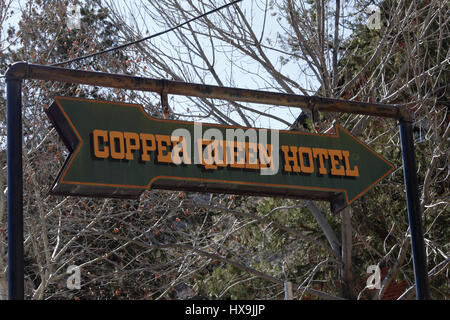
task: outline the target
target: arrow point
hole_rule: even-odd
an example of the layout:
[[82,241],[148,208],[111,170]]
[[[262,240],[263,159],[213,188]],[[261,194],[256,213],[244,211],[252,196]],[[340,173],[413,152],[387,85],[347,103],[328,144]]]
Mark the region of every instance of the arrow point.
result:
[[394,170],[394,166],[371,148],[353,135],[341,126],[335,123],[334,129],[340,141],[341,147],[350,151],[352,165],[357,165],[359,169],[359,177],[355,181],[353,186],[348,188],[346,198],[347,206],[361,196]]

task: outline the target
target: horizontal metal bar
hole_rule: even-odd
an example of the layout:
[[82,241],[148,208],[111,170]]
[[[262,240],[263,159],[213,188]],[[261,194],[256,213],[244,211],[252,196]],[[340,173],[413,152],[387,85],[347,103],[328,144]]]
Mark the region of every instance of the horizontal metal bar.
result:
[[22,155],[22,103],[21,99],[22,89],[22,81],[19,79],[7,79],[6,83],[7,99],[7,181],[8,185],[7,198],[8,204],[7,208],[8,214],[8,298],[11,300],[24,300],[24,273],[23,220],[23,178]]
[[390,105],[378,103],[370,103],[301,95],[236,88],[191,83],[161,79],[156,79],[116,74],[71,69],[31,64],[24,62],[17,62],[10,67],[4,76],[8,78],[32,79],[63,82],[134,90],[156,92],[160,93],[164,88],[168,94],[245,102],[284,106],[295,107],[310,110],[314,108],[323,112],[336,112],[360,114],[391,118],[411,122],[410,114],[403,105]]

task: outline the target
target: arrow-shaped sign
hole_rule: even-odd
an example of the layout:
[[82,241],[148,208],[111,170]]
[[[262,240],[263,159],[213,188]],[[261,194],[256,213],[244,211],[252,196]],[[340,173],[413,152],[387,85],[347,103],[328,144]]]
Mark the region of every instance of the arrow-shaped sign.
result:
[[395,169],[391,164],[340,126],[335,126],[335,134],[318,134],[301,132],[270,130],[180,121],[156,119],[148,115],[141,105],[63,97],[56,97],[54,102],[46,111],[70,152],[65,164],[59,173],[51,189],[53,194],[134,198],[147,189],[151,188],[268,196],[278,196],[324,200],[339,204],[336,210],[350,204]]

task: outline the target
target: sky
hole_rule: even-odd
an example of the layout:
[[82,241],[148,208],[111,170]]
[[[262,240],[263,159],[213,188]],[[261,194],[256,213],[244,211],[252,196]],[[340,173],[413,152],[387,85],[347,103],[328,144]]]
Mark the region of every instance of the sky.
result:
[[[254,74],[248,73],[242,73],[238,66],[239,63],[243,64],[250,63],[248,60],[240,58],[232,62],[234,52],[232,52],[223,57],[216,57],[218,73],[225,75],[223,78],[229,81],[224,86],[254,89],[259,89],[264,88],[265,83],[261,80],[264,76],[257,77],[260,71],[255,64],[255,69],[252,71],[252,65],[248,68]],[[264,37],[267,38],[276,39],[276,34],[284,32],[276,20],[276,17],[269,14],[264,19],[263,10],[259,5],[260,1],[250,0],[243,0],[238,5],[252,24],[255,31],[259,35],[262,29],[263,20],[265,22]],[[272,61],[278,61],[276,68],[296,81],[302,86],[312,90],[318,89],[319,85],[314,77],[304,74],[300,74],[298,65],[294,62],[289,63],[283,66],[279,63],[279,53],[272,50],[267,50],[266,54],[270,57]],[[286,120],[292,122],[298,117],[300,110],[296,108],[279,107],[249,104],[250,107],[255,108],[261,111],[269,111]],[[256,126],[265,128],[278,129],[286,129],[286,125],[270,118],[259,118],[256,122]],[[148,24],[152,25],[153,29],[149,32],[158,32],[172,26],[156,26],[152,24],[150,19],[144,15],[142,16],[144,21],[140,22],[142,30],[148,29]],[[20,8],[26,0],[15,0],[14,5],[16,14],[7,22],[15,26],[20,18]],[[141,11],[138,6],[132,6],[142,2],[139,0],[127,0],[126,7]],[[151,40],[164,42],[164,37],[170,38],[174,39],[174,33],[163,35],[160,39]],[[176,103],[181,103],[178,107],[178,112],[183,113],[183,99],[179,99]],[[205,47],[211,46],[209,42],[205,41]],[[211,77],[211,84],[216,84]],[[229,115],[233,117],[237,115],[233,113]],[[126,4],[120,0],[118,3]]]
[[[211,61],[214,59],[215,63],[215,68],[218,74],[222,79],[224,86],[252,89],[258,89],[263,90],[267,85],[264,80],[271,77],[261,67],[251,59],[239,55],[238,49],[230,50],[224,47],[223,51],[228,50],[226,53],[221,54],[221,50],[216,48],[213,58],[211,44],[207,37],[203,37],[204,52],[208,54]],[[251,23],[256,35],[260,38],[263,24],[265,22],[263,38],[267,38],[276,39],[276,34],[284,32],[276,20],[276,16],[269,14],[264,18],[264,7],[260,7],[261,1],[248,0],[244,0],[237,4]],[[320,86],[305,75],[298,72],[299,68],[294,61],[283,66],[279,61],[279,52],[272,50],[266,50],[265,54],[270,57],[271,61],[276,62],[275,68],[298,82],[303,86],[308,87],[312,82],[313,90]],[[269,112],[292,123],[299,115],[301,109],[295,108],[279,107],[264,105],[249,104],[248,106],[262,111]],[[137,29],[143,30],[150,29],[150,34],[162,31],[168,26],[161,26],[152,22],[152,17],[145,14],[145,10],[139,10],[139,14],[134,17],[138,19]],[[255,126],[259,127],[275,129],[287,129],[286,125],[270,118],[264,117],[260,117],[255,121]],[[172,42],[178,44],[174,33],[163,35],[160,39],[151,39],[152,43],[156,43],[162,46],[166,43]],[[187,111],[183,107],[184,102],[183,99],[177,99],[177,113],[183,113]],[[130,0],[128,6],[130,8],[139,8],[140,0]],[[167,44],[164,50],[175,52],[174,55],[179,54],[182,49],[171,47]],[[216,84],[215,80],[207,73],[205,73],[206,84]],[[230,114],[229,116],[243,124],[236,112]],[[247,68],[249,72],[242,72],[241,66]],[[214,13],[210,17],[214,21]],[[274,89],[269,89],[266,91],[274,91]]]
[[[224,47],[217,41],[213,42],[215,46],[214,55],[212,52],[211,43],[207,37],[198,36],[210,61],[216,61],[214,66],[217,73],[221,78],[224,86],[252,89],[261,89],[268,85],[263,81],[265,76],[255,62],[250,59],[239,55],[238,50]],[[120,11],[124,17],[133,15],[133,20],[137,21],[135,28],[145,36],[163,31],[174,25],[161,25],[145,9],[140,0],[128,0],[126,6],[119,6],[120,1],[113,0],[104,2],[115,6],[114,9]],[[248,0],[242,0],[238,5],[252,25],[257,35],[261,36],[262,25],[265,20],[264,38],[268,37],[276,39],[276,33],[282,31],[275,18],[269,14],[264,20],[263,7],[258,6],[260,1]],[[149,41],[165,52],[171,52],[173,57],[179,54],[181,58],[189,59],[188,53],[178,40],[175,31]],[[248,105],[259,110],[272,112],[281,117],[293,122],[299,114],[299,109],[283,107],[276,107],[264,105]],[[192,110],[187,99],[182,97],[175,97],[171,105],[177,114],[185,114]],[[287,125],[266,117],[259,117],[254,126],[275,129],[285,129]],[[207,84],[218,85],[209,72],[205,72],[202,80]],[[278,52],[269,50],[265,52],[273,61],[278,61]],[[285,75],[294,72],[298,68],[286,65],[282,71]],[[244,124],[235,111],[227,115],[242,124]],[[201,120],[197,119],[187,119],[208,122],[214,122],[214,118]],[[250,72],[242,72],[241,66],[247,68]],[[213,13],[209,17],[213,21],[217,13]],[[303,75],[294,74],[292,78],[297,79]],[[198,78],[190,82],[199,82]],[[281,63],[276,67],[281,69]],[[219,3],[226,3],[225,0]],[[180,19],[179,23],[184,22]]]

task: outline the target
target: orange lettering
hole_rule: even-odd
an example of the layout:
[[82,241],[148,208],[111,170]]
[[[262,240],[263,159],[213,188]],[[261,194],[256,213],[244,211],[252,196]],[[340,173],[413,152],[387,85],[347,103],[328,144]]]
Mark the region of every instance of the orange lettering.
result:
[[[331,174],[334,175],[341,176],[345,176],[345,169],[340,162],[343,158],[341,150],[328,149],[328,153],[330,157],[331,165]],[[338,157],[338,159],[335,158]]]
[[[139,136],[137,133],[129,132],[124,132],[123,134],[124,136],[126,148],[125,159],[128,160],[133,160],[133,151],[138,150],[140,149],[140,145]],[[134,141],[133,143],[131,142]]]
[[[157,156],[157,161],[159,162],[172,163],[171,152],[167,150],[167,147],[171,145],[171,136],[167,135],[156,135],[157,147],[158,151]],[[168,151],[165,153],[163,152]]]
[[246,142],[245,144],[246,164],[245,168],[250,169],[258,169],[260,168],[258,158],[258,144],[253,142]]
[[100,138],[102,139],[104,143],[108,142],[108,134],[106,130],[100,130],[97,129],[93,130],[93,135],[94,153],[95,157],[100,158],[108,158],[109,156],[109,148],[108,146],[104,146],[103,150],[100,150],[99,146],[99,142]]
[[271,144],[267,144],[267,148],[262,144],[258,143],[259,155],[260,163],[260,167],[263,168],[270,167],[272,162],[272,146]]
[[156,149],[155,138],[153,134],[140,133],[141,144],[142,148],[141,161],[150,161],[150,155],[147,153],[150,151],[155,151]]
[[319,173],[323,175],[326,174],[327,174],[327,170],[324,165],[324,159],[328,159],[328,156],[327,149],[318,148],[314,148],[312,149],[313,153],[313,157],[319,159]]
[[125,155],[123,133],[118,131],[110,131],[109,135],[110,143],[110,152],[111,158],[119,160],[125,159]]
[[[191,164],[191,160],[188,152],[187,143],[185,139],[181,136],[180,137],[176,136],[171,136],[171,138],[172,144],[176,143],[172,150],[172,162],[175,164],[180,164],[182,163],[187,164]],[[182,153],[182,156],[180,156],[180,153]]]
[[245,168],[245,143],[240,141],[227,141],[227,147],[229,152],[229,156],[227,156],[227,159],[230,159],[229,166],[235,168]]
[[[300,172],[301,170],[299,164],[298,165],[297,150],[298,150],[296,146],[290,146],[290,150],[289,146],[283,145],[281,148],[284,154],[285,165],[284,166],[284,171],[289,172]],[[289,156],[289,150],[292,154],[292,156]],[[293,165],[291,168],[290,162],[292,161]]]
[[[313,157],[312,153],[311,148],[307,147],[299,147],[298,149],[301,171],[308,174],[313,173],[315,168],[314,167]],[[304,160],[304,155],[307,155],[309,164],[309,166],[306,166]]]
[[349,151],[347,151],[343,150],[342,152],[344,159],[346,170],[345,172],[346,176],[354,177],[358,177],[359,175],[359,171],[358,166],[354,166],[354,168],[352,169],[350,169],[349,156]]
[[211,169],[215,170],[217,169],[217,165],[213,164],[216,162],[217,152],[217,140],[204,140],[203,138],[201,145],[206,145],[206,146],[203,152],[202,163],[206,170],[207,169]]

